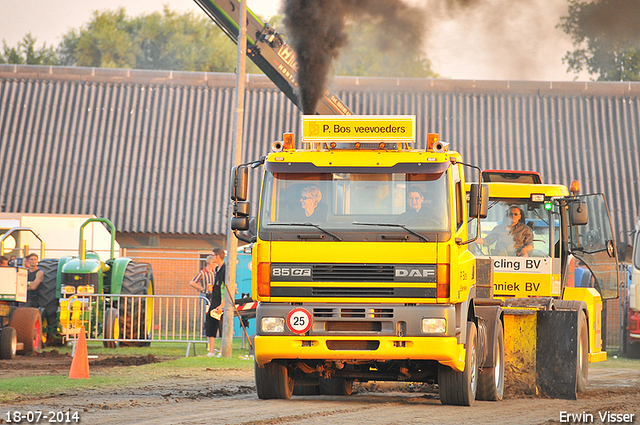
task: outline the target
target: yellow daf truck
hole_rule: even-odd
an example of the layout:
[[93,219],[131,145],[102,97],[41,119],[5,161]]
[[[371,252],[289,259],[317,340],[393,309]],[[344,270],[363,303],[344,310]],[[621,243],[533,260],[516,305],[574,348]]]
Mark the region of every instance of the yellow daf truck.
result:
[[[493,298],[503,300],[506,345],[507,383],[537,393],[542,387],[547,395],[571,398],[587,389],[588,363],[607,360],[602,344],[602,304],[604,300],[618,297],[618,270],[614,237],[606,202],[602,194],[578,196],[578,182],[572,183],[571,192],[563,185],[540,184],[539,174],[497,170],[483,172],[483,179],[489,190],[488,216],[481,220],[481,237],[470,245],[475,257],[490,259],[493,270]],[[559,356],[563,367],[557,368],[557,362],[548,363],[553,356]],[[538,179],[528,179],[527,174],[531,174]],[[531,181],[531,183],[512,183],[515,181]]]
[[295,149],[293,135],[285,135],[284,141],[275,143],[266,158],[234,168],[232,191],[234,206],[233,230],[248,230],[250,209],[247,199],[247,167],[263,165],[262,191],[257,213],[257,233],[253,238],[253,296],[258,302],[255,340],[255,378],[259,398],[289,399],[293,394],[350,394],[353,381],[405,381],[438,383],[442,404],[471,405],[476,398],[494,400],[502,398],[504,370],[502,308],[478,290],[476,258],[471,254],[467,216],[482,217],[486,194],[478,184],[471,185],[469,213],[465,191],[465,167],[459,154],[452,151],[434,135],[430,135],[427,149],[412,149],[416,135],[415,116],[304,116],[301,149]]

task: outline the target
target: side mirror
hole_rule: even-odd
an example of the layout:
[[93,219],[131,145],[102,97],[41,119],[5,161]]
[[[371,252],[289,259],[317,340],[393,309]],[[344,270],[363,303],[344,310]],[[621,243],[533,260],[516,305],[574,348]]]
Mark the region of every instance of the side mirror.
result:
[[576,226],[585,225],[588,223],[588,215],[586,202],[580,201],[575,201],[570,204],[570,218],[571,224]]
[[487,217],[488,209],[488,201],[489,197],[488,190],[488,186],[475,183],[476,184],[471,184],[470,190],[469,205],[469,218],[479,218],[483,219]]
[[231,229],[235,231],[244,231],[249,230],[250,225],[250,221],[248,217],[232,217],[231,222]]
[[230,194],[231,200],[236,201],[246,201],[247,197],[248,189],[248,170],[247,166],[240,166],[236,167],[233,167],[232,171],[231,182]]

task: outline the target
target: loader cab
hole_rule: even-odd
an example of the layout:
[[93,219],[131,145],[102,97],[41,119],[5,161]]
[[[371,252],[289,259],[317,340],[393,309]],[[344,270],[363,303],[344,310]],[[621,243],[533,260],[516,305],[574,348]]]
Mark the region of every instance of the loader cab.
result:
[[[570,196],[566,187],[558,185],[503,183],[489,183],[489,203],[487,217],[480,222],[480,239],[471,245],[472,252],[478,257],[491,257],[495,273],[494,294],[499,297],[535,297],[546,296],[561,297],[565,287],[583,286],[587,285],[598,289],[604,299],[617,298],[617,264],[614,241],[606,203],[602,195]],[[521,224],[513,227],[508,212],[517,210],[521,212]],[[524,256],[518,249],[518,236],[522,245],[524,239],[533,246]]]

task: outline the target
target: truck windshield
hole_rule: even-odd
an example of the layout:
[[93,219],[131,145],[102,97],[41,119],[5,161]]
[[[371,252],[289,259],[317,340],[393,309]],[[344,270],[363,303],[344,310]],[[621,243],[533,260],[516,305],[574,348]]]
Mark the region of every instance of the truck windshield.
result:
[[[384,174],[356,173],[275,173],[267,172],[264,180],[260,216],[260,238],[264,240],[294,240],[305,239],[299,234],[303,233],[310,239],[323,239],[322,234],[329,240],[410,241],[441,240],[448,237],[450,227],[449,196],[447,173],[435,174],[406,174],[402,173]],[[370,223],[387,224],[391,226],[365,225]]]
[[[559,239],[559,223],[557,219],[553,219],[550,211],[544,210],[544,203],[535,203],[528,200],[516,199],[500,199],[490,198],[488,216],[481,220],[481,229],[480,236],[482,244],[474,242],[473,247],[474,254],[481,256],[513,256],[520,255],[520,252],[525,245],[532,245],[532,250],[526,253],[531,257],[549,257],[554,253],[551,249]],[[475,231],[475,225],[469,227]],[[554,223],[553,229],[549,224]]]

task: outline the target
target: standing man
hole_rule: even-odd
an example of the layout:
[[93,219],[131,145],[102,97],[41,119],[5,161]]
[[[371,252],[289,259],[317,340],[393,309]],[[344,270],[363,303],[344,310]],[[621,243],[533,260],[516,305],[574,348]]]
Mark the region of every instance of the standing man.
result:
[[208,358],[216,356],[215,343],[215,338],[220,326],[220,319],[224,304],[221,290],[224,279],[225,268],[224,265],[224,251],[221,249],[214,249],[214,253],[206,258],[207,263],[206,267],[197,274],[188,284],[194,288],[205,293],[210,302],[209,307],[205,317],[205,329],[209,344]]
[[43,272],[38,268],[39,258],[37,254],[33,253],[28,255],[25,261],[25,265],[28,269],[27,288],[27,306],[37,307],[38,303],[38,288],[44,277]]

